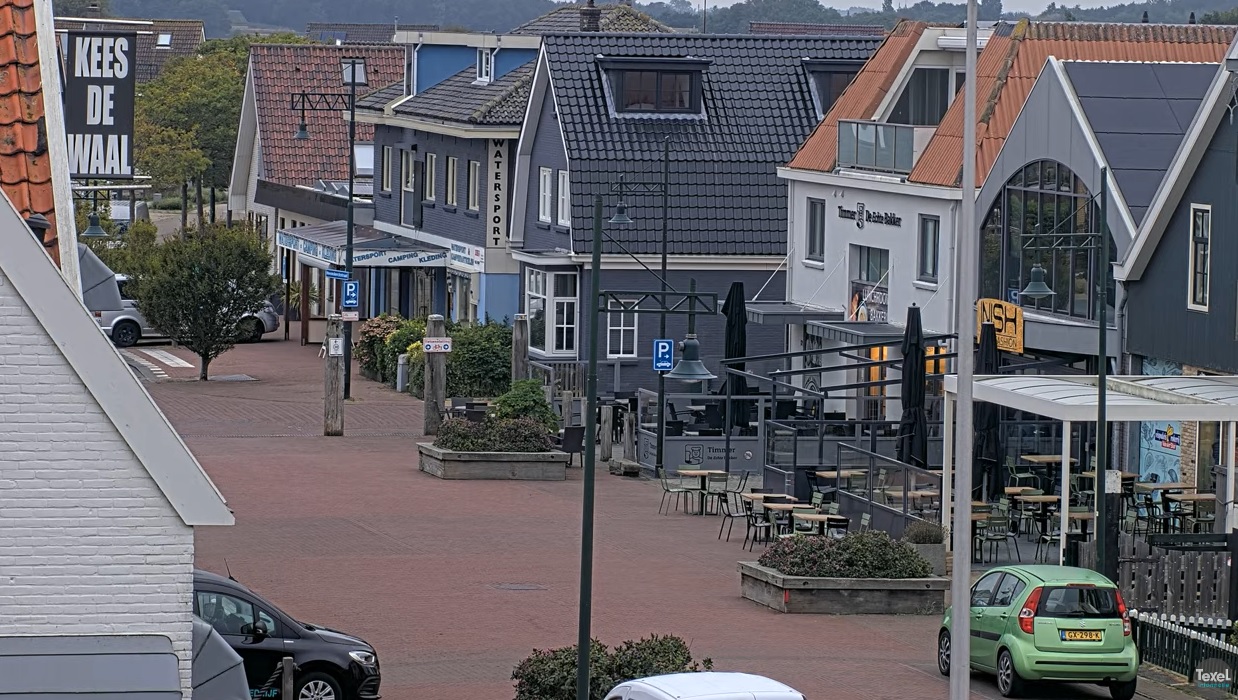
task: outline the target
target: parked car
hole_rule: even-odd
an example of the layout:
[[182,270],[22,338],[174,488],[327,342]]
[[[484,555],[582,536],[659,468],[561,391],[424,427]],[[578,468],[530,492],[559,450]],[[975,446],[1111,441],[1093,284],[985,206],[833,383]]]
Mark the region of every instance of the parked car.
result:
[[[121,300],[121,309],[92,309],[93,314],[103,331],[117,347],[129,347],[143,339],[162,338],[162,334],[147,322],[140,312],[132,295],[126,291],[130,279],[125,275],[116,273],[115,278]],[[259,342],[264,334],[278,330],[280,322],[274,307],[270,302],[265,302],[263,307],[259,312],[245,314],[240,325],[242,334],[238,339],[242,342]]]
[[[996,675],[999,692],[1005,697],[1018,697],[1028,681],[1054,681],[1078,683],[1093,683],[1108,687],[1113,700],[1130,700],[1135,696],[1139,659],[1125,603],[1113,582],[1094,571],[1075,567],[1043,565],[997,567],[980,578],[971,590],[971,669]],[[951,661],[951,621],[953,610],[947,609],[938,637],[938,664],[941,674],[949,676]]]
[[266,687],[276,673],[283,657],[292,656],[297,668],[294,683],[295,700],[376,700],[379,696],[380,673],[378,657],[373,647],[361,639],[332,629],[295,620],[269,601],[232,579],[195,568],[193,613],[211,624],[243,659],[251,698],[274,698],[279,696],[279,680]]
[[802,694],[783,683],[758,675],[730,672],[698,672],[661,675],[634,680],[619,684],[606,695],[606,700],[806,700]]

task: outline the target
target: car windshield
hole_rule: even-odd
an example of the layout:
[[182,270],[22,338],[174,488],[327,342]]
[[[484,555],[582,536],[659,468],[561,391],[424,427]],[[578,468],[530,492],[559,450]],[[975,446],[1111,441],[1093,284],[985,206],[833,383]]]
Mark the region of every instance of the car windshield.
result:
[[1119,617],[1116,595],[1114,589],[1088,586],[1045,587],[1041,596],[1037,616],[1044,617],[1113,618]]

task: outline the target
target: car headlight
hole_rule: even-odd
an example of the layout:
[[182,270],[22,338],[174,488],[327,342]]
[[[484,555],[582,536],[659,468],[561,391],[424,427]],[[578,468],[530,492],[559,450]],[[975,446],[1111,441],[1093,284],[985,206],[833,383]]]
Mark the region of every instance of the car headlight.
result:
[[376,662],[376,657],[374,653],[367,651],[359,651],[351,651],[347,653],[353,660],[364,666],[374,666]]

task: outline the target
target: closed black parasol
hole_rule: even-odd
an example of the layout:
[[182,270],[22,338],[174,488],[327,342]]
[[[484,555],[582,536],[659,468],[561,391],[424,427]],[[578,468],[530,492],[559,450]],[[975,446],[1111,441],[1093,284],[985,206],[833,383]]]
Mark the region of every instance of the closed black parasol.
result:
[[897,460],[922,468],[927,468],[927,419],[925,411],[926,353],[920,308],[913,304],[908,310],[905,333],[901,349],[903,357],[901,372],[901,398],[902,408],[897,447]]
[[249,686],[241,657],[211,625],[194,615],[192,633],[192,659],[191,682],[195,700],[250,700]]
[[[1000,430],[1000,406],[986,402],[975,402],[975,430],[973,484],[975,495],[982,496],[984,476],[988,477],[987,500],[995,500],[1001,494],[1005,479],[1004,466],[1001,459]],[[1000,372],[1000,360],[994,323],[987,322],[982,324],[976,366],[976,375],[994,375]]]
[[[743,282],[732,282],[721,311],[726,317],[725,336],[725,358],[744,358],[747,353],[747,334],[746,330],[747,320],[745,295]],[[733,401],[730,407],[730,425],[740,427],[748,427],[748,401]],[[734,396],[745,396],[747,392],[747,378],[727,373],[727,380],[730,394]],[[726,366],[739,370],[746,369],[745,362]]]

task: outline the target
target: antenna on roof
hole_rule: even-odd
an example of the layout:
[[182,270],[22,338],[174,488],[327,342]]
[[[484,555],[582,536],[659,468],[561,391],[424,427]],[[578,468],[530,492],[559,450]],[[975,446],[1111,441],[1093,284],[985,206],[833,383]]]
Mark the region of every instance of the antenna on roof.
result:
[[229,580],[236,581],[236,579],[231,575],[229,567],[225,557],[224,561],[226,574]]
[[398,16],[397,14],[394,18],[394,28],[393,26],[394,31],[398,32],[399,30],[399,25]]

